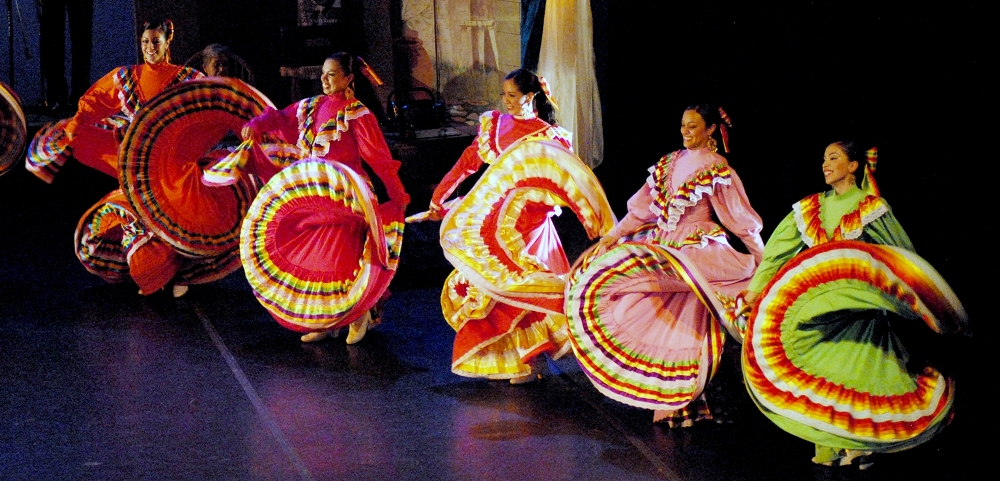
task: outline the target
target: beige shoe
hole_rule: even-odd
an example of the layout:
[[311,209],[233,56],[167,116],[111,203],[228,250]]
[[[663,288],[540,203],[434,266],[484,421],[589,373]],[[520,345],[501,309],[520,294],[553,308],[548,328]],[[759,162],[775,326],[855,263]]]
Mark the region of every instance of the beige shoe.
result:
[[515,385],[520,385],[529,383],[534,382],[540,379],[542,375],[531,372],[524,375],[509,379],[510,384]]
[[189,290],[188,286],[184,285],[174,285],[172,288],[172,294],[174,298],[179,298],[185,295]]
[[301,336],[300,341],[306,343],[317,342],[330,336],[335,331],[318,331],[305,334]]
[[348,335],[346,338],[346,344],[355,344],[363,339],[368,329],[371,319],[370,312],[366,312],[364,316],[350,324]]

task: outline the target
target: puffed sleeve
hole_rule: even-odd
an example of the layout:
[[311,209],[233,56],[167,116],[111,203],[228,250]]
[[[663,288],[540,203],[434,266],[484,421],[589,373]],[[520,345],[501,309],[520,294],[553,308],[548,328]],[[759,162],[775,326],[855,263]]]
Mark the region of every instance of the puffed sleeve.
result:
[[805,248],[806,244],[802,240],[794,216],[794,212],[790,212],[777,226],[764,247],[762,257],[747,290],[760,293],[782,266]]
[[627,204],[628,212],[605,237],[612,239],[617,239],[636,230],[643,225],[650,223],[655,222],[657,216],[649,209],[653,202],[652,189],[648,184],[644,183],[642,187],[630,198]]
[[400,179],[398,173],[401,163],[391,157],[391,153],[373,114],[359,116],[352,121],[351,131],[355,132],[360,155],[382,182],[392,202],[404,211],[410,200]]
[[96,125],[104,119],[110,116],[121,112],[122,108],[121,102],[118,97],[114,79],[119,70],[115,69],[99,79],[80,97],[77,112],[64,128],[69,139],[73,139],[79,128],[97,128]]
[[299,102],[296,102],[281,110],[278,110],[271,107],[267,107],[264,112],[249,121],[247,125],[259,133],[273,133],[280,137],[284,142],[296,144],[298,140],[298,126],[297,113]]
[[864,236],[872,243],[886,245],[890,245],[906,249],[915,252],[915,250],[911,240],[894,215],[890,209],[864,227]]
[[740,239],[754,257],[756,262],[760,264],[764,250],[764,245],[760,235],[763,225],[760,217],[751,206],[745,192],[742,182],[734,170],[730,169],[730,185],[717,185],[710,199],[714,211],[723,225]]
[[460,158],[439,183],[432,194],[430,207],[440,209],[445,200],[447,200],[464,179],[478,171],[484,163],[479,155],[479,142],[477,138],[468,148],[467,146]]

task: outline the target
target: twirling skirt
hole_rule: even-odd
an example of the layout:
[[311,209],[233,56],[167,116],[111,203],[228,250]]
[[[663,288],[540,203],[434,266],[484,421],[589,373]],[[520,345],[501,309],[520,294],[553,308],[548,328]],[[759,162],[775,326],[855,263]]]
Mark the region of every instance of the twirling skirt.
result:
[[236,134],[248,120],[259,114],[271,103],[259,92],[239,80],[228,78],[211,78],[186,81],[167,89],[139,110],[125,134],[120,162],[121,185],[130,205],[142,222],[159,238],[173,246],[181,254],[192,257],[213,257],[225,255],[238,249],[240,225],[258,189],[257,181],[248,175],[227,187],[206,186],[201,180],[203,168],[229,153],[226,143],[238,144]]
[[456,331],[452,371],[463,376],[502,379],[517,377],[530,372],[529,360],[543,352],[557,358],[569,350],[563,306],[564,277],[570,267],[550,217],[566,206],[574,212],[591,237],[604,234],[613,227],[614,218],[602,189],[591,171],[577,157],[557,143],[538,141],[515,144],[487,169],[473,188],[442,220],[441,243],[446,257],[456,269],[444,287],[441,298],[444,316]]
[[395,272],[402,243],[403,211],[390,203],[379,207],[366,179],[341,163],[319,159],[304,159],[289,166],[270,179],[255,199],[242,225],[240,251],[247,278],[261,304],[283,327],[302,332],[329,330],[349,324],[371,309],[383,294]]
[[906,449],[929,439],[941,430],[951,416],[955,384],[930,365],[908,366],[908,354],[892,327],[898,322],[923,323],[936,332],[951,332],[961,329],[968,319],[955,294],[934,269],[916,254],[900,248],[843,240],[810,248],[789,261],[762,292],[757,309],[750,316],[743,353],[744,378],[754,401],[775,424],[794,435],[826,447],[888,452]]
[[24,150],[27,136],[27,127],[26,122],[19,98],[6,84],[0,81],[0,175],[4,174],[17,163]]

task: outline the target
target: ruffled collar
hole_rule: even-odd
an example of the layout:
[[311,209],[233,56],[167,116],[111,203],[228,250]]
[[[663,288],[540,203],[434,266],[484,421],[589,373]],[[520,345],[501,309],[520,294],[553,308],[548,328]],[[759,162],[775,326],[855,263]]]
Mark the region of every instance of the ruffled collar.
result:
[[720,162],[706,164],[706,168],[696,171],[674,191],[672,179],[675,168],[676,161],[688,155],[695,155],[693,162],[699,162],[697,158],[712,153],[708,148],[686,149],[673,152],[662,157],[658,163],[649,169],[651,174],[647,179],[647,184],[653,191],[653,201],[649,207],[650,211],[657,216],[657,225],[666,232],[673,232],[687,208],[695,205],[706,195],[713,195],[716,184],[731,185],[732,172],[724,159]]
[[[888,204],[880,197],[864,193],[855,186],[838,196],[833,190],[815,194],[800,201],[793,205],[793,213],[802,241],[809,247],[835,240],[851,240],[859,238],[866,226],[889,211]],[[839,223],[829,235],[823,225],[823,207],[833,208],[834,204],[856,202],[856,206],[840,218]]]
[[[356,119],[370,112],[358,99],[347,99],[343,93],[335,93],[328,95],[322,95],[301,100],[297,109],[297,118],[299,122],[299,136],[297,144],[306,156],[325,157],[329,151],[330,143],[339,141],[343,133],[349,131],[349,121]],[[326,102],[334,102],[333,106],[336,110],[330,117],[317,127],[319,108]]]

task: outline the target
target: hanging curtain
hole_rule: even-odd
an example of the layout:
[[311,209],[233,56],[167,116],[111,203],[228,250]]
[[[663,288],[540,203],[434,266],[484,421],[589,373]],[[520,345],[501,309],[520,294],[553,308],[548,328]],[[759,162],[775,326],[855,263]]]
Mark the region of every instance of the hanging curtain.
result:
[[521,67],[533,70],[537,70],[542,39],[543,29],[543,18],[545,10],[546,0],[521,0],[521,21],[520,25],[521,39]]
[[547,0],[538,69],[538,73],[546,78],[559,105],[557,117],[560,126],[573,133],[573,147],[579,157],[592,168],[600,164],[603,159],[604,140],[601,107],[595,72],[592,17],[589,0]]

